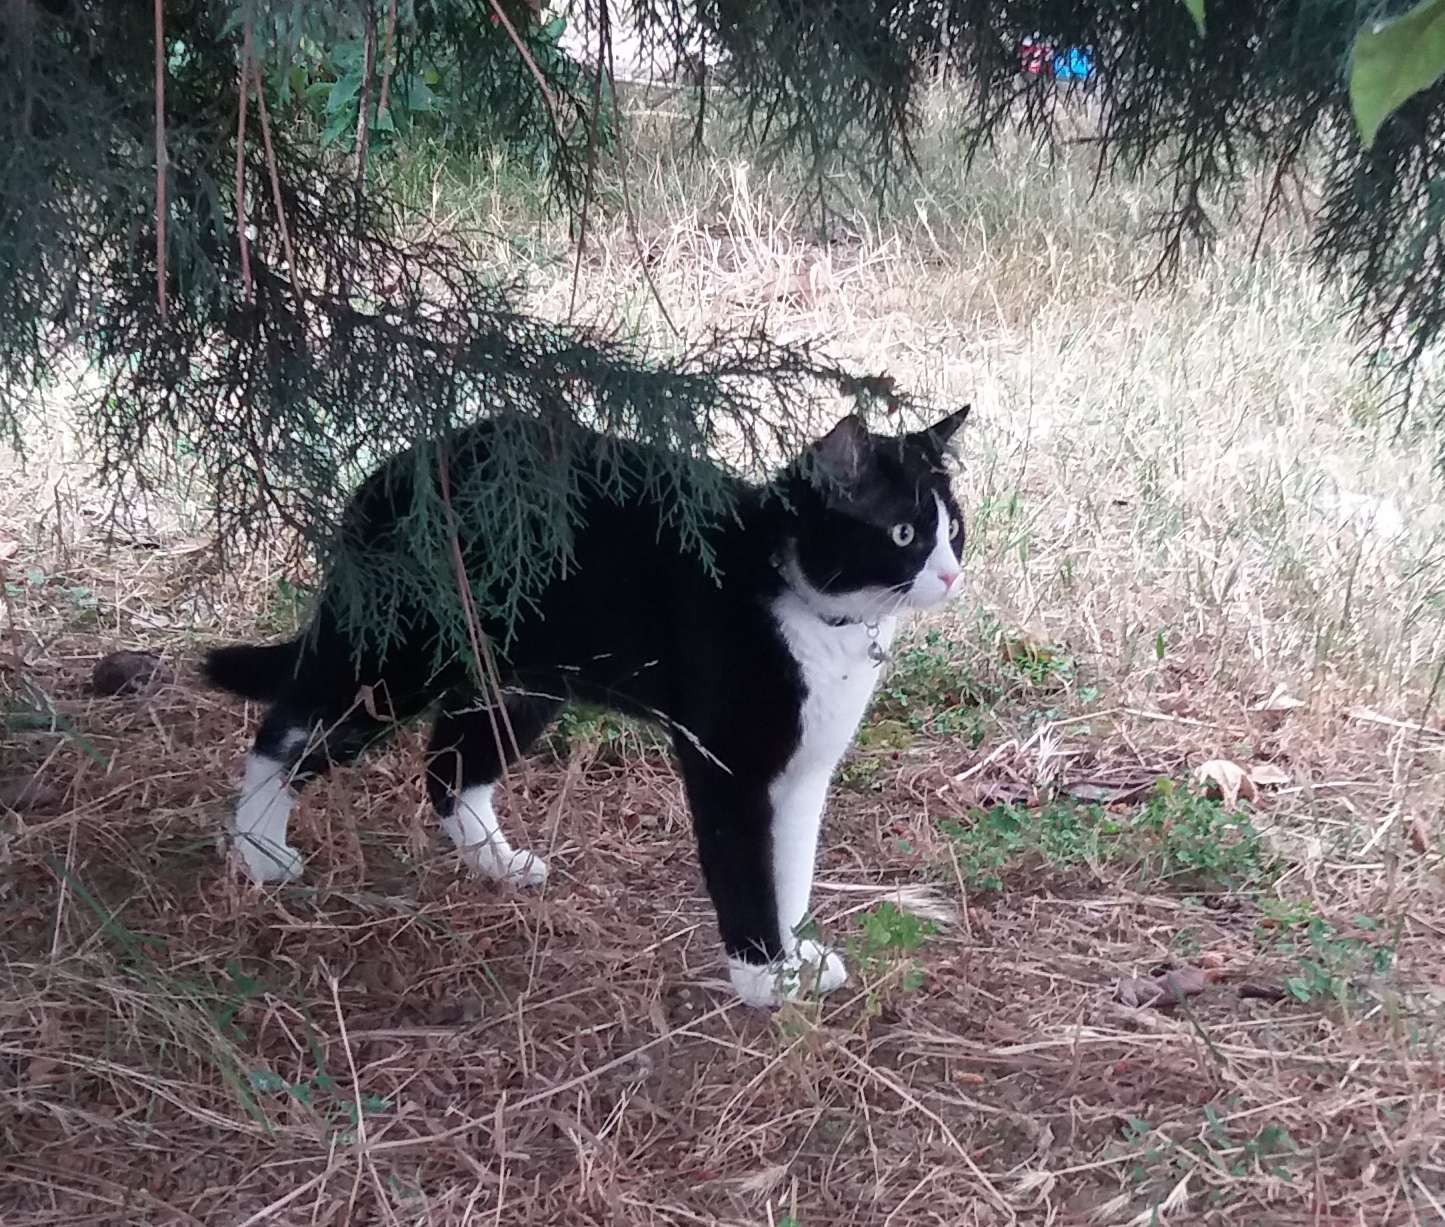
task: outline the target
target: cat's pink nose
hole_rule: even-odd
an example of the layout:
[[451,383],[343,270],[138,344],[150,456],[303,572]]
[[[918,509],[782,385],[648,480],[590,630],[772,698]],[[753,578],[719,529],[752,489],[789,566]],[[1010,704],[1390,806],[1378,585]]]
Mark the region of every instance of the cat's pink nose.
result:
[[937,573],[939,578],[944,584],[947,589],[951,589],[955,582],[959,577],[961,573],[958,569],[942,571]]

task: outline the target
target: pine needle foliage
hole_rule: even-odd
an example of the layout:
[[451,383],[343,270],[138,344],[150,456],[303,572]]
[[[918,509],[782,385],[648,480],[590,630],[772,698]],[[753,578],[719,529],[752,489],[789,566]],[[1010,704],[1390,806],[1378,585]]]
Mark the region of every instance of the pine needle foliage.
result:
[[[760,471],[764,458],[797,449],[821,390],[852,386],[848,374],[801,346],[778,346],[761,330],[705,337],[678,353],[649,356],[620,338],[553,324],[518,311],[510,287],[494,284],[456,235],[423,233],[398,216],[385,191],[358,173],[356,146],[333,152],[303,108],[306,81],[291,78],[320,41],[364,38],[379,47],[387,12],[308,6],[168,7],[165,150],[168,169],[163,296],[157,292],[151,14],[131,3],[10,6],[3,109],[11,139],[1,178],[0,419],[15,432],[35,391],[60,382],[79,351],[105,376],[102,388],[78,399],[82,428],[98,447],[105,479],[134,487],[185,473],[208,489],[219,540],[242,543],[287,526],[327,563],[360,645],[402,630],[402,611],[417,601],[436,611],[444,633],[437,652],[468,654],[471,630],[451,552],[455,524],[489,540],[484,569],[464,577],[489,625],[507,630],[567,558],[582,496],[595,490],[618,498],[647,486],[675,508],[681,541],[706,556],[704,525],[729,511],[729,483],[714,457],[726,446],[736,469]],[[583,107],[605,95],[515,12],[530,67],[484,5],[413,6],[396,19],[395,76],[422,59],[449,61],[474,91],[449,105],[481,116],[494,96],[510,98],[505,136],[547,146],[559,199],[576,200],[595,127]],[[349,491],[381,461],[400,452],[395,473],[408,532],[388,556],[351,552],[341,516]],[[453,474],[446,453],[453,431],[470,421],[504,415],[510,422],[483,463]],[[567,433],[577,425],[651,447],[643,470],[618,455],[578,460]],[[243,111],[249,135],[238,141],[247,45],[266,90],[265,110],[252,92]]]
[[[1171,207],[1155,221],[1164,276],[1253,171],[1267,174],[1270,209],[1281,207],[1294,177],[1322,168],[1325,188],[1314,222],[1316,259],[1347,279],[1359,325],[1411,372],[1445,326],[1445,83],[1409,99],[1364,151],[1350,120],[1344,75],[1352,39],[1365,21],[1405,6],[1340,0],[1209,0],[1203,33],[1183,3],[1088,4],[1061,0],[783,0],[579,0],[570,11],[597,39],[588,65],[559,51],[555,22],[518,0],[162,0],[16,0],[0,9],[0,427],[20,442],[25,409],[84,360],[102,379],[78,404],[107,482],[150,482],[181,466],[208,488],[220,540],[246,540],[288,524],[335,569],[349,566],[337,532],[344,495],[381,458],[406,449],[416,548],[371,566],[386,578],[393,612],[409,595],[461,610],[444,547],[453,518],[488,527],[497,544],[488,575],[467,577],[507,624],[564,561],[582,491],[651,482],[675,498],[687,542],[727,505],[715,459],[726,437],[736,467],[757,469],[763,453],[795,447],[823,388],[871,388],[804,348],[775,345],[763,332],[706,337],[677,355],[647,355],[619,338],[532,318],[470,258],[463,236],[425,232],[398,212],[382,166],[388,145],[428,130],[459,146],[506,142],[545,170],[556,207],[579,210],[620,131],[607,72],[613,27],[623,17],[664,60],[704,52],[709,82],[695,90],[699,136],[712,115],[737,124],[759,147],[800,160],[825,210],[845,188],[881,194],[906,181],[927,90],[945,81],[968,157],[1011,124],[1058,143],[1075,89],[1018,73],[1017,40],[1027,32],[1094,49],[1099,177],[1163,172],[1173,186]],[[573,423],[657,445],[655,471],[631,475],[558,463],[557,440]],[[459,424],[505,412],[521,423],[475,483],[444,489],[446,438]],[[390,635],[395,619],[357,607],[357,620]],[[462,648],[465,628],[458,612],[446,648]],[[167,205],[157,209],[157,160]]]

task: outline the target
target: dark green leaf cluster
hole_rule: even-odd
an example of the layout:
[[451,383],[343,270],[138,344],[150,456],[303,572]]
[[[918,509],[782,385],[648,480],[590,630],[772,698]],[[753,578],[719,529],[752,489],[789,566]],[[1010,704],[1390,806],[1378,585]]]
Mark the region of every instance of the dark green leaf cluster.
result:
[[[1364,150],[1351,118],[1346,78],[1353,39],[1366,22],[1409,5],[1351,0],[1290,0],[1262,5],[1245,0],[1209,0],[1203,34],[1183,3],[1092,4],[1069,0],[840,0],[819,4],[719,0],[713,14],[717,42],[729,55],[718,76],[742,91],[748,127],[760,138],[809,153],[824,192],[824,175],[850,153],[854,182],[885,184],[908,156],[925,88],[941,72],[956,92],[964,147],[972,158],[1005,129],[1018,124],[1051,146],[1068,139],[1070,109],[1082,94],[1091,99],[1099,120],[1091,136],[1101,175],[1161,174],[1173,189],[1170,207],[1155,220],[1162,274],[1172,273],[1189,242],[1210,240],[1213,209],[1230,206],[1247,174],[1262,170],[1269,185],[1265,212],[1281,208],[1292,185],[1322,166],[1326,190],[1314,223],[1314,253],[1323,270],[1345,276],[1362,331],[1407,374],[1438,339],[1445,322],[1445,81],[1416,94],[1386,121],[1373,148]],[[1098,73],[1084,86],[1019,73],[1018,41],[1030,33],[1060,47],[1089,47]]]
[[[151,22],[139,5],[75,4],[9,7],[1,106],[9,140],[0,174],[0,373],[0,417],[15,423],[32,392],[59,379],[78,352],[105,376],[102,389],[79,399],[81,422],[111,483],[156,481],[184,468],[206,490],[220,540],[235,542],[287,526],[331,565],[356,628],[389,637],[403,609],[418,601],[439,612],[448,651],[465,650],[468,633],[449,551],[451,517],[486,528],[486,571],[466,577],[490,613],[509,623],[567,556],[580,498],[589,485],[646,484],[675,506],[680,540],[705,553],[702,526],[728,510],[728,485],[711,458],[726,449],[743,470],[795,448],[822,386],[846,377],[803,347],[776,346],[761,330],[705,338],[684,353],[651,357],[612,336],[557,325],[519,312],[507,287],[494,284],[454,235],[420,233],[392,215],[385,190],[361,187],[351,150],[339,155],[308,118],[308,89],[285,66],[356,32],[346,14],[308,10],[288,24],[286,11],[176,9],[167,46],[165,308],[157,309]],[[351,557],[337,528],[348,492],[381,461],[410,447],[406,537],[389,556]],[[585,424],[617,437],[655,445],[653,470],[627,474],[561,465],[532,425]],[[518,425],[467,480],[440,481],[447,434],[468,421],[504,414]],[[267,112],[251,97],[240,167],[245,223],[238,214],[236,154],[241,71],[247,26],[266,88]],[[462,7],[487,26],[485,6],[414,6],[402,15],[460,56]],[[493,75],[458,73],[472,81],[449,105],[484,110],[485,99],[465,89],[496,89],[517,61],[492,47]],[[560,114],[562,93],[552,90],[546,117],[561,164],[586,120]],[[529,98],[530,67],[510,90],[517,107]],[[537,65],[563,63],[552,35],[550,60],[535,46]]]
[[[84,355],[104,375],[104,390],[81,401],[84,427],[101,446],[107,478],[150,477],[159,446],[175,446],[212,493],[222,535],[292,524],[312,543],[331,541],[341,497],[377,459],[484,414],[584,421],[668,447],[665,480],[682,492],[689,524],[718,512],[701,459],[724,435],[757,441],[805,417],[816,382],[841,375],[805,352],[773,345],[761,334],[711,338],[681,358],[650,359],[607,336],[590,336],[527,316],[468,259],[456,236],[419,234],[397,217],[376,165],[396,132],[431,132],[462,146],[504,138],[545,165],[557,199],[575,207],[585,197],[614,106],[601,74],[562,52],[555,21],[534,19],[523,0],[248,0],[163,4],[165,113],[164,316],[158,308],[154,35],[152,7],[129,0],[17,0],[0,8],[0,426],[14,432],[24,405]],[[1158,226],[1165,273],[1191,238],[1208,238],[1211,210],[1248,169],[1266,168],[1277,208],[1294,173],[1323,164],[1326,188],[1314,231],[1317,259],[1348,278],[1360,319],[1408,367],[1437,340],[1445,317],[1445,84],[1410,97],[1363,151],[1350,120],[1344,73],[1353,37],[1367,18],[1404,7],[1343,0],[1209,0],[1203,33],[1183,3],[1092,4],[1068,0],[781,0],[583,0],[572,9],[594,32],[600,61],[620,20],[670,60],[704,50],[711,81],[695,93],[700,116],[724,106],[763,149],[801,155],[825,205],[844,184],[879,191],[904,180],[928,87],[946,81],[969,157],[1010,124],[1058,142],[1078,88],[1019,73],[1017,43],[1027,33],[1094,50],[1099,174],[1164,172],[1174,192]],[[496,566],[517,577],[516,605],[564,552],[576,486],[518,443],[516,461],[469,513],[506,528]],[[440,515],[434,483],[423,483],[418,530],[432,532]],[[240,85],[249,44],[267,105]],[[419,568],[415,583],[439,584],[440,558]],[[376,143],[368,165],[359,132]]]

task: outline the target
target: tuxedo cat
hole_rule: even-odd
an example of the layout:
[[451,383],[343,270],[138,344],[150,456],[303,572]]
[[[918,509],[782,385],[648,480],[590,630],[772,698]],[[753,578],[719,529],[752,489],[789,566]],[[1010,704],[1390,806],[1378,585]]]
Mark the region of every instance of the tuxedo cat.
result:
[[[938,606],[952,594],[960,573],[963,530],[945,464],[949,442],[968,414],[967,406],[928,429],[899,437],[875,435],[849,415],[778,475],[769,491],[737,481],[734,511],[706,529],[715,569],[683,549],[674,523],[648,487],[586,494],[569,564],[520,618],[509,641],[489,626],[506,712],[490,707],[461,660],[435,666],[437,624],[421,605],[403,611],[405,634],[382,651],[350,638],[333,592],[322,592],[308,631],[289,643],[215,648],[205,668],[213,685],[270,704],[247,759],[232,833],[252,879],[276,883],[299,875],[302,857],[286,840],[295,789],[334,764],[351,760],[396,721],[435,712],[426,768],[427,791],[445,831],[478,874],[526,886],[544,882],[548,867],[532,852],[513,847],[498,826],[492,795],[506,764],[525,751],[569,699],[656,720],[670,731],[733,984],[746,1003],[769,1006],[807,989],[831,990],[847,979],[839,956],[797,935],[808,914],[818,834],[830,780],[869,702],[900,613]],[[361,547],[395,550],[404,539],[399,509],[410,505],[409,471],[398,457],[360,487],[347,513]],[[452,484],[484,455],[498,422],[486,421],[460,431],[449,444]],[[570,426],[572,455],[583,466],[602,444],[600,436]],[[487,542],[462,524],[458,533],[464,559],[481,559]],[[641,446],[607,441],[640,461]]]

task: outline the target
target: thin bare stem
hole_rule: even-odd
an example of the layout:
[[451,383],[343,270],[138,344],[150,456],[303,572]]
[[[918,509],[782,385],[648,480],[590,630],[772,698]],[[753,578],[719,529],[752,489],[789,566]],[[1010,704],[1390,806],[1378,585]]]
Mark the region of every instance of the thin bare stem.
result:
[[370,122],[371,83],[375,65],[376,37],[374,12],[368,4],[364,17],[363,63],[355,144],[355,194],[357,214],[359,219],[364,193],[364,186]]
[[599,35],[597,68],[594,76],[587,151],[587,172],[582,199],[573,272],[569,296],[568,320],[574,317],[583,254],[585,249],[588,219],[593,195],[597,159],[596,148],[601,106],[601,84],[610,46],[610,17],[606,0],[601,0],[599,11]]
[[485,633],[480,626],[460,545],[457,518],[451,499],[448,457],[444,443],[438,443],[438,487],[448,526],[448,539],[458,593],[466,623],[467,633],[483,687],[483,700],[487,700],[486,688],[491,687],[495,701],[487,701],[487,709],[504,781],[508,775],[507,756],[504,748],[503,735],[509,740],[515,761],[522,762],[522,753],[507,712],[500,676]]
[[167,167],[165,113],[164,0],[154,0],[154,62],[156,194],[155,207],[156,233],[156,248],[157,306],[160,317],[165,320],[168,315],[167,292],[167,224],[166,172]]
[[522,58],[538,85],[553,125],[559,139],[565,144],[565,137],[562,130],[556,100],[551,91],[542,72],[513,24],[498,0],[489,0],[489,4],[500,23],[518,50]]
[[389,0],[382,56],[382,76],[380,86],[377,115],[378,119],[387,112],[390,100],[390,87],[395,65],[393,54],[395,31],[397,19],[397,0]]
[[248,19],[243,28],[242,62],[240,71],[235,166],[235,190],[239,252],[244,301],[251,303],[254,298],[250,258],[245,195],[245,149],[247,112],[249,103],[250,83],[249,65],[252,59],[253,32],[251,23]]
[[618,165],[622,191],[622,199],[628,223],[628,229],[637,255],[639,268],[664,320],[675,336],[681,337],[682,333],[672,318],[661,296],[642,248],[635,210],[633,204],[628,175],[628,160],[625,142],[621,139],[622,117],[615,87],[615,65],[610,39],[606,47],[609,79],[614,83],[612,98],[615,120],[619,129],[618,152]]
[[264,149],[279,229],[289,277],[299,307],[302,297],[294,255],[286,220],[278,170],[270,133],[269,119],[259,67],[253,55],[251,62],[251,72],[254,80]]

